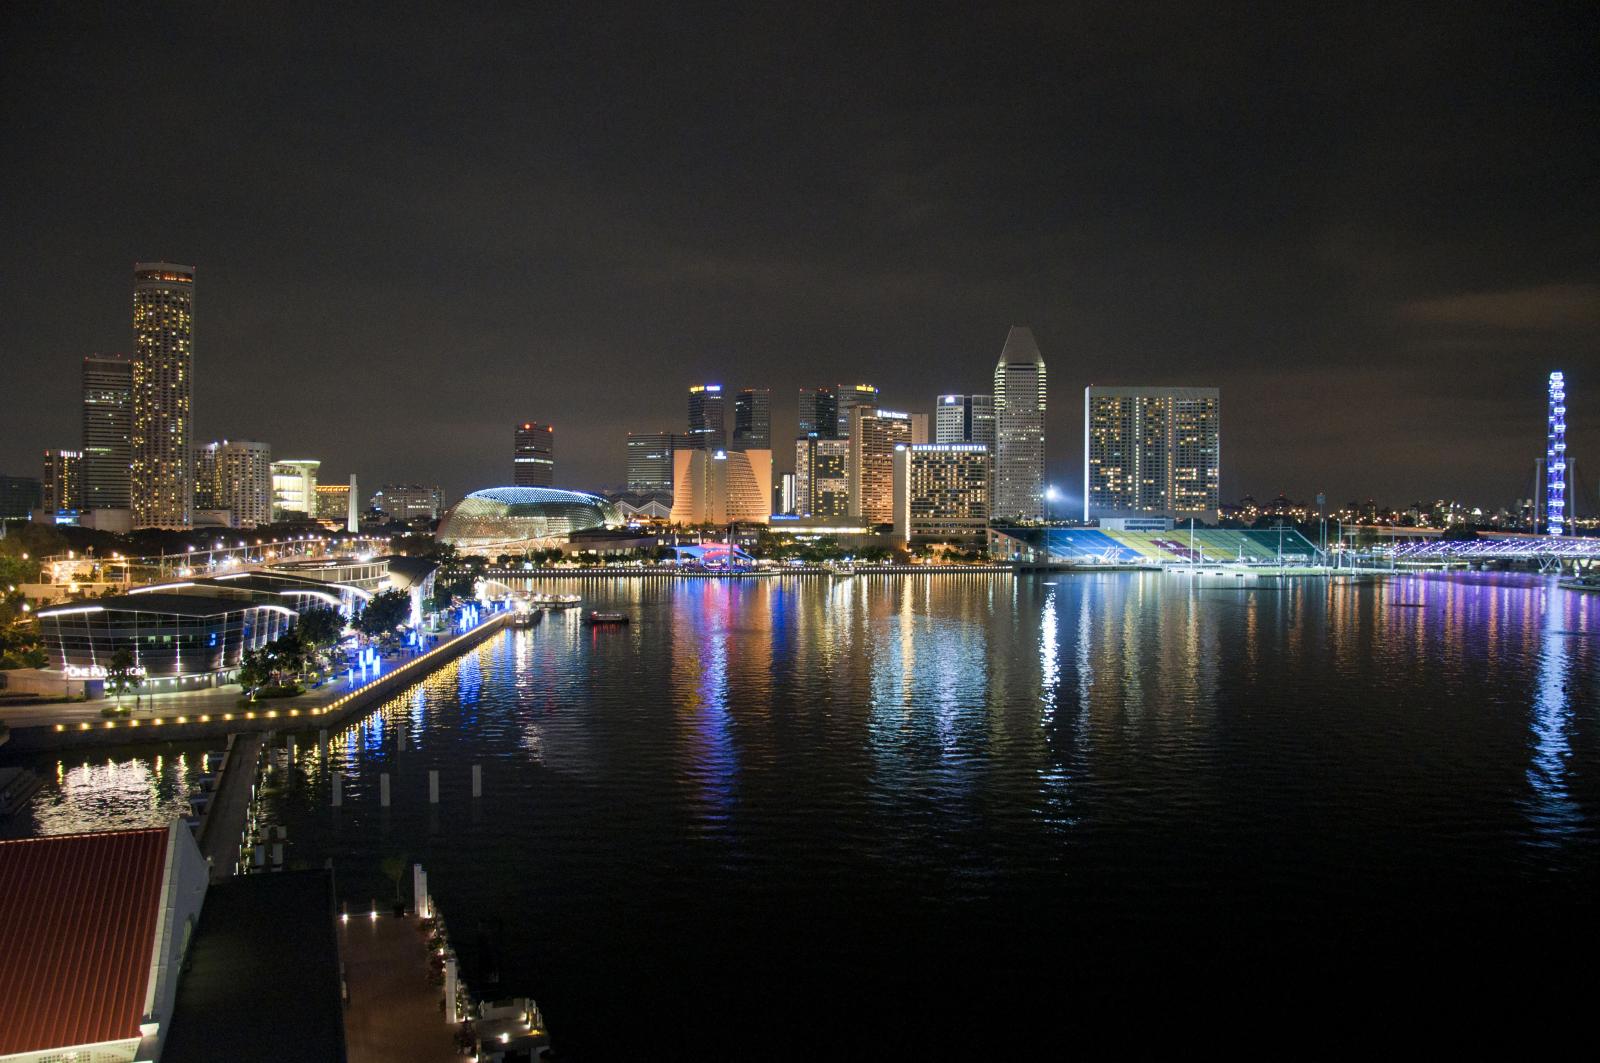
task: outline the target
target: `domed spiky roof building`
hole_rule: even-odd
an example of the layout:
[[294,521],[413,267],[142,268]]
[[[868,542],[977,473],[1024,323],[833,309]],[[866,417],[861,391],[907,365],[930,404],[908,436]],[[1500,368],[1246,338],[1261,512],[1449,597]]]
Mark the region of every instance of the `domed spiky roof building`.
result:
[[456,547],[461,553],[489,555],[561,546],[572,532],[623,523],[617,509],[603,498],[589,493],[539,487],[496,487],[473,492],[452,506],[442,518],[435,538]]

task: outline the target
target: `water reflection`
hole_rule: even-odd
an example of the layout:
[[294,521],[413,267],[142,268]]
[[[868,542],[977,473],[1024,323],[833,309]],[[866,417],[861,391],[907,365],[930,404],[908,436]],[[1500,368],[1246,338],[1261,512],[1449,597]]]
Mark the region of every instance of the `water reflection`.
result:
[[1558,843],[1582,822],[1580,812],[1569,791],[1567,783],[1568,761],[1573,751],[1569,732],[1573,714],[1568,688],[1572,680],[1569,643],[1578,633],[1566,630],[1563,607],[1571,601],[1571,595],[1559,591],[1545,592],[1532,719],[1533,758],[1526,775],[1533,790],[1531,819],[1542,842]]

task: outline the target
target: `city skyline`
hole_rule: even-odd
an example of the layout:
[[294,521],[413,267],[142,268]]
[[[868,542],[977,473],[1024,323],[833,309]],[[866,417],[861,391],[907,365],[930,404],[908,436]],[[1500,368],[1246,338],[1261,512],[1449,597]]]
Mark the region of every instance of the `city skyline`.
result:
[[[31,397],[0,430],[0,470],[35,477],[43,449],[78,447],[75,376],[87,354],[133,350],[126,322],[126,266],[156,257],[196,264],[204,284],[195,386],[198,438],[257,438],[368,480],[440,482],[451,496],[504,480],[503,428],[549,394],[563,402],[561,485],[620,485],[619,438],[679,423],[670,396],[698,379],[772,389],[774,452],[795,436],[791,395],[807,383],[872,379],[893,408],[929,411],[937,394],[983,392],[997,339],[1014,320],[1031,324],[1053,363],[1048,480],[1070,495],[1080,491],[1083,386],[1219,386],[1234,413],[1222,473],[1224,495],[1502,499],[1529,496],[1544,429],[1543,378],[1561,369],[1571,383],[1575,495],[1592,500],[1600,307],[1588,197],[1598,172],[1575,62],[1590,33],[1553,13],[1526,14],[1513,38],[1489,11],[1433,16],[1329,12],[1223,45],[1200,12],[1129,21],[1110,55],[1092,45],[1108,26],[1063,15],[1000,14],[976,37],[930,21],[924,56],[892,38],[870,55],[802,19],[783,40],[746,40],[747,30],[642,15],[615,43],[657,71],[664,55],[690,56],[695,75],[589,87],[570,101],[555,86],[590,84],[569,65],[617,27],[518,29],[517,62],[482,71],[495,91],[470,93],[424,74],[379,100],[354,87],[401,68],[420,26],[401,17],[341,28],[372,42],[363,78],[327,77],[314,19],[306,22],[60,10],[7,20],[8,134],[24,194],[0,207],[13,239],[0,255],[9,290],[38,292],[0,315],[0,349],[12,387]],[[800,71],[796,99],[855,99],[885,127],[769,120],[782,98],[736,90],[773,61]],[[116,124],[120,86],[140,78],[181,105]],[[370,406],[360,380],[425,380],[390,409]],[[491,49],[489,27],[470,26],[436,58],[447,65]],[[272,133],[253,146],[214,150],[246,116]],[[242,62],[196,45],[206,32],[236,39]],[[317,85],[319,122],[281,84]],[[1337,40],[1385,40],[1386,51],[1351,58]],[[988,78],[1001,40],[1017,80]],[[1085,99],[1060,70],[1115,90]],[[925,71],[967,87],[957,108]],[[1477,108],[1461,108],[1454,92],[1467,69]],[[62,134],[81,127],[105,130],[93,146]],[[586,121],[593,108],[619,116],[614,131]],[[405,178],[388,162],[398,150],[418,159]],[[117,160],[121,179],[108,183],[100,158]],[[598,388],[596,367],[628,388]],[[412,138],[418,113],[435,136]]]

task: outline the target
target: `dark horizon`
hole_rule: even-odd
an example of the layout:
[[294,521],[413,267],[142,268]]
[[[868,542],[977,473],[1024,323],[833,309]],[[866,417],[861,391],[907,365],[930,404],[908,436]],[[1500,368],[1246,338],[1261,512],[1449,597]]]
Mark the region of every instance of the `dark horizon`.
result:
[[449,495],[510,482],[512,425],[529,418],[555,424],[558,487],[620,484],[626,431],[682,430],[690,383],[772,387],[775,462],[787,469],[799,385],[870,381],[892,408],[931,412],[937,393],[986,391],[1008,327],[1032,326],[1050,370],[1049,480],[1074,497],[1081,477],[1082,389],[1087,384],[1180,384],[1222,388],[1222,498],[1376,499],[1393,507],[1443,496],[1491,508],[1528,495],[1543,443],[1545,374],[1566,372],[1580,516],[1595,513],[1600,464],[1600,151],[1593,6],[1208,14],[1081,4],[964,18],[922,13],[914,21],[849,9],[701,17],[658,9],[472,15],[445,28],[426,13],[264,12],[245,18],[203,8],[7,9],[0,17],[0,136],[11,164],[0,349],[12,402],[0,440],[0,471],[36,477],[42,449],[78,445],[78,369],[83,354],[130,349],[131,264],[161,258],[197,266],[195,439],[263,439],[278,458],[320,458],[326,480],[438,482]]

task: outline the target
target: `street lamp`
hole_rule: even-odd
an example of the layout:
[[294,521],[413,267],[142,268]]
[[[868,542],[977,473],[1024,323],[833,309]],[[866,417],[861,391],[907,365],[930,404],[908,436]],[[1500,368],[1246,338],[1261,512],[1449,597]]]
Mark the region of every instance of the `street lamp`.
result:
[[1051,522],[1050,504],[1058,500],[1059,494],[1053,485],[1048,485],[1045,492],[1046,510],[1046,523],[1048,526]]

